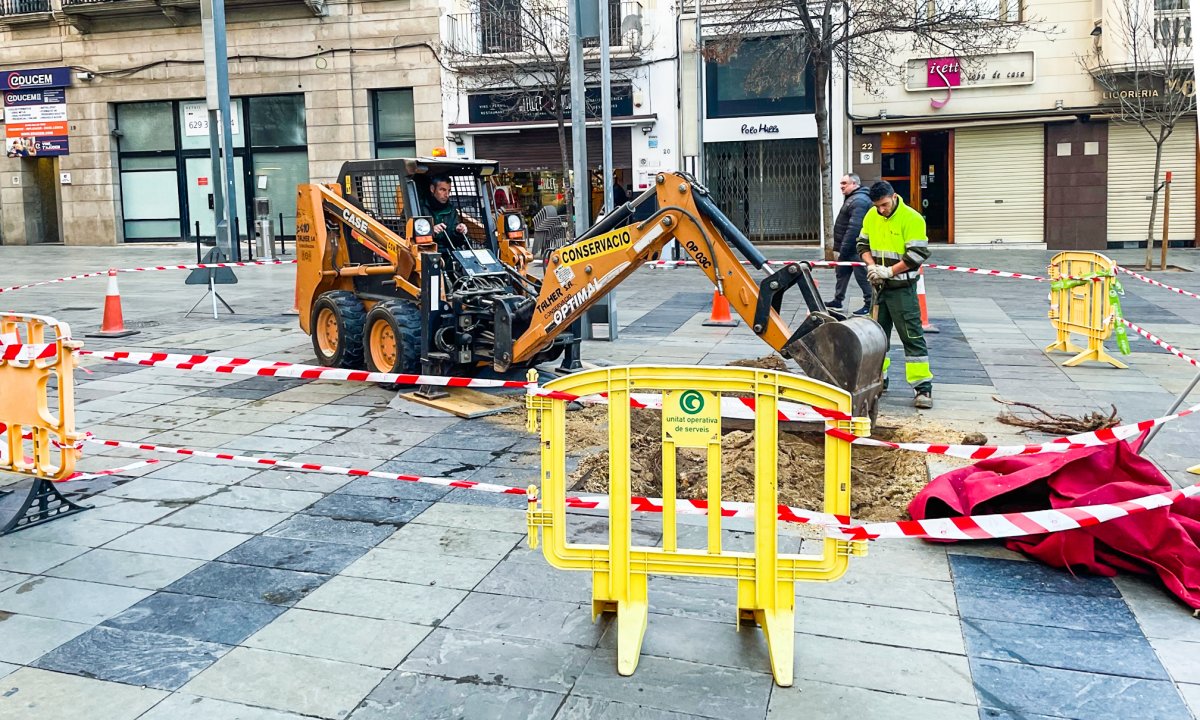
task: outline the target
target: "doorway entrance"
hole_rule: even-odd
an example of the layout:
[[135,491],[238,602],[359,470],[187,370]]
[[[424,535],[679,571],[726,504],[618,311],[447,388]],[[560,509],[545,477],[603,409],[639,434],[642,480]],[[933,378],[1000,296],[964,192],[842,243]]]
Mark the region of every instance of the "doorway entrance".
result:
[[26,245],[63,243],[61,232],[60,190],[58,171],[58,162],[56,157],[38,157],[21,160],[23,170],[27,171],[24,191],[25,235]]
[[889,182],[906,203],[920,211],[926,220],[928,239],[932,242],[953,242],[953,175],[951,162],[953,142],[953,131],[934,131],[925,133],[893,132],[885,133],[881,139],[881,178]]

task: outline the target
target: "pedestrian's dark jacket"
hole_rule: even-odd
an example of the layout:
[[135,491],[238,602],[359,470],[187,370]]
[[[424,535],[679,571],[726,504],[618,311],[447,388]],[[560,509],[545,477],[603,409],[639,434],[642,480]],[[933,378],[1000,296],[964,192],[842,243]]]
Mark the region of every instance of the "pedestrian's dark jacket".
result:
[[845,197],[834,226],[834,240],[838,249],[847,248],[847,243],[852,251],[858,240],[865,215],[872,207],[867,187],[860,186]]

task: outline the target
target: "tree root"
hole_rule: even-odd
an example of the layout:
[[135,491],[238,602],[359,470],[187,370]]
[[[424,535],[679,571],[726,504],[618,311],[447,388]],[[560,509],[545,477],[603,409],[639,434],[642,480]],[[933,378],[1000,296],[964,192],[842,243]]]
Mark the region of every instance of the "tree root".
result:
[[1101,411],[1093,411],[1081,416],[1051,413],[1031,403],[1006,400],[993,396],[993,400],[1005,405],[1029,409],[1031,413],[1019,415],[1007,410],[1000,413],[996,418],[1002,423],[1056,435],[1069,435],[1105,429],[1119,425],[1121,421],[1114,404],[1110,406],[1111,410],[1107,415]]

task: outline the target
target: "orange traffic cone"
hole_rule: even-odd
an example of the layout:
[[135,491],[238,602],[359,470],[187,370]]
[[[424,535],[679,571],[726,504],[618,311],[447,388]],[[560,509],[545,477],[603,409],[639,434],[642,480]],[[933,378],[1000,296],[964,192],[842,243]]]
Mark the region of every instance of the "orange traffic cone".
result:
[[710,318],[702,323],[705,326],[736,327],[739,323],[738,319],[732,317],[731,314],[728,299],[718,290],[714,290],[713,302],[710,314]]
[[109,269],[108,274],[108,280],[101,329],[97,332],[87,333],[87,337],[100,337],[117,338],[136,334],[140,331],[125,329],[117,278],[117,269]]
[[920,267],[917,283],[917,291],[922,329],[927,333],[940,333],[939,329],[929,321],[925,288],[923,276],[923,267]]

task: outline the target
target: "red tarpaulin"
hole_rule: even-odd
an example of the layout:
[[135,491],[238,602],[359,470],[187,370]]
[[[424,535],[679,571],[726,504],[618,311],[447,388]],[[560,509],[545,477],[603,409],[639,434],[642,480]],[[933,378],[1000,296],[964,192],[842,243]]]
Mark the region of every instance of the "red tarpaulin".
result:
[[[1128,442],[1116,443],[1062,453],[987,459],[936,477],[907,507],[912,518],[919,519],[1052,509],[1119,502],[1174,489],[1171,484],[1150,461],[1138,455]],[[1010,539],[1005,546],[1054,566],[1106,576],[1122,571],[1157,574],[1169,590],[1193,608],[1200,608],[1200,497],[1182,500],[1170,506],[1084,528]]]

